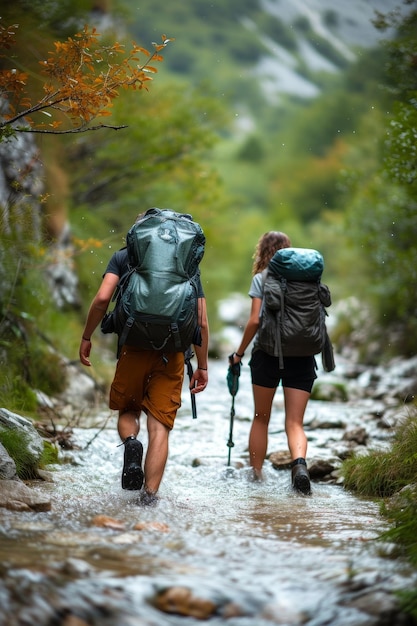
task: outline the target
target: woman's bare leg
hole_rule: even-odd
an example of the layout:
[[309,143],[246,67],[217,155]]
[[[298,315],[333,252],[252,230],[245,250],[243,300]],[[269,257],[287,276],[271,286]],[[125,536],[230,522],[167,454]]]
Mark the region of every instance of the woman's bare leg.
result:
[[304,416],[307,404],[311,394],[303,390],[286,387],[284,389],[285,413],[285,427],[288,443],[288,445],[292,460],[299,458],[305,458],[307,453],[307,439],[304,431],[303,424]]
[[259,478],[262,476],[262,467],[267,452],[268,436],[268,428],[271,414],[272,402],[277,388],[269,388],[256,385],[253,385],[254,409],[254,416],[250,432],[249,441],[249,450],[250,464],[254,471],[255,476]]

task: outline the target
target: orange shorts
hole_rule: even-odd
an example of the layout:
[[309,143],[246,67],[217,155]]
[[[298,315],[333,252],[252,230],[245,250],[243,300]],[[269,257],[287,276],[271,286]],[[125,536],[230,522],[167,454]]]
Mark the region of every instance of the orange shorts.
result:
[[[184,374],[184,356],[183,352],[163,354],[159,351],[145,350],[126,345],[122,348],[116,368],[114,379],[111,386],[109,404],[110,409],[121,411],[130,411],[150,413],[154,417],[172,430],[177,411],[181,405],[181,396]],[[163,356],[168,360],[165,362]]]

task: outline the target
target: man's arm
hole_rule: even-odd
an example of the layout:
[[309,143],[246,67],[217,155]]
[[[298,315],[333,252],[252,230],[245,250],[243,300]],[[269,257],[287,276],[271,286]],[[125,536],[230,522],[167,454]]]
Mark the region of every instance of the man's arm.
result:
[[111,299],[119,280],[119,276],[108,272],[104,277],[100,287],[90,306],[80,344],[79,353],[81,363],[87,366],[91,366],[90,358],[91,346],[91,336],[100,323],[106,312]]

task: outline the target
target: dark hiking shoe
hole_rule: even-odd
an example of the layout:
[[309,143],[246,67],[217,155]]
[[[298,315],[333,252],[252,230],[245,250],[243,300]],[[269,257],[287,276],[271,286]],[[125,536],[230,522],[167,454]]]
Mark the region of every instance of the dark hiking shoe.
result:
[[311,495],[311,489],[310,478],[309,473],[307,469],[305,459],[297,459],[292,462],[292,485],[294,490],[305,495]]
[[124,454],[124,462],[122,476],[122,488],[128,490],[140,490],[143,484],[144,474],[141,465],[142,465],[143,449],[142,443],[133,437],[128,437],[123,442],[125,447]]
[[140,498],[140,504],[147,506],[156,506],[159,500],[159,498],[156,493],[149,492],[145,490],[141,495]]

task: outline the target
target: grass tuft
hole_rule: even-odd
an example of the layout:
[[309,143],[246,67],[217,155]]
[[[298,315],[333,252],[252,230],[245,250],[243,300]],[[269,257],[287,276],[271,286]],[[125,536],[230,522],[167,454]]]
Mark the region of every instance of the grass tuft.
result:
[[[414,568],[417,568],[417,410],[415,406],[398,427],[395,433],[391,449],[385,452],[371,451],[368,455],[359,457],[352,457],[343,462],[342,469],[346,488],[351,489],[362,495],[385,498],[381,505],[381,512],[391,524],[391,528],[382,534],[380,538],[384,542],[388,541],[395,544],[397,548],[397,553],[407,558]],[[402,610],[417,622],[417,590],[406,589],[398,593]]]

